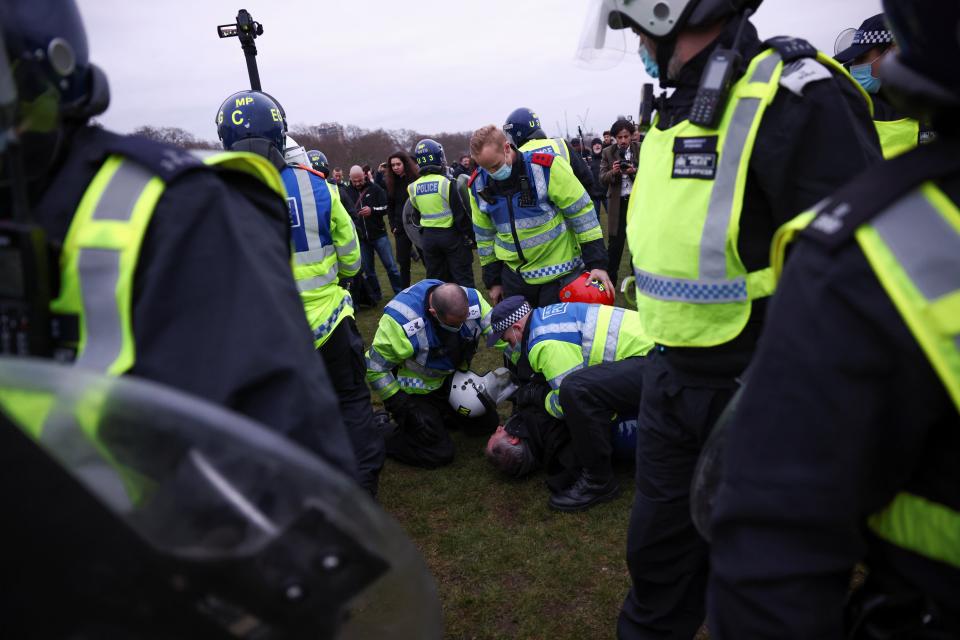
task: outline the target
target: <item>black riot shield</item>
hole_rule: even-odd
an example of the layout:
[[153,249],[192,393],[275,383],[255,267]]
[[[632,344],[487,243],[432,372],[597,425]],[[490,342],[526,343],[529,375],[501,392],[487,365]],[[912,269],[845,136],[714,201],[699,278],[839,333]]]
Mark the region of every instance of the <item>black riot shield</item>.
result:
[[131,638],[440,638],[442,621],[436,587],[418,551],[400,527],[352,481],[311,454],[247,418],[163,386],[130,378],[110,378],[42,360],[0,358],[0,504],[3,508],[3,629],[30,630],[10,637]]

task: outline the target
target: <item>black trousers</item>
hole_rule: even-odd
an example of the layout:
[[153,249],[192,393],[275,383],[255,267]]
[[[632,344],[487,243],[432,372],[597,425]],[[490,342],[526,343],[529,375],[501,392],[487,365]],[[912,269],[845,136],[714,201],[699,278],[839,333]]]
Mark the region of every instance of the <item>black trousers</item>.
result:
[[[403,463],[418,467],[435,468],[449,464],[453,461],[455,453],[454,444],[447,430],[441,430],[436,442],[425,444],[410,437],[399,428],[386,440],[386,451],[389,456]],[[449,384],[445,384],[441,389],[427,394],[410,394],[411,401],[415,404],[414,410],[421,414],[431,414],[439,419],[448,428],[459,428],[471,435],[490,435],[500,422],[497,413],[490,413],[474,418],[469,418],[456,413],[449,403]]]
[[411,283],[411,258],[412,252],[416,250],[403,228],[399,228],[395,235],[395,240],[397,257],[397,261],[400,273],[400,283],[403,288],[409,287]]
[[501,282],[504,298],[516,295],[522,295],[534,308],[560,303],[559,293],[561,288],[581,273],[569,274],[560,279],[542,284],[536,285],[526,283],[518,274],[504,265],[501,274]]
[[612,282],[616,285],[618,281],[618,272],[626,240],[626,215],[629,203],[629,195],[621,198],[618,220],[618,224],[616,229],[608,228],[608,265],[607,270]]
[[700,451],[721,412],[735,391],[737,384],[733,378],[692,377],[673,369],[663,354],[656,349],[646,356],[638,420],[636,491],[628,532],[626,560],[633,584],[620,611],[617,630],[619,639],[691,639],[705,618],[705,592],[708,567],[707,545],[695,529],[690,516],[689,493],[692,477]]
[[375,429],[370,394],[366,381],[366,368],[363,342],[353,318],[349,317],[342,320],[319,350],[338,398],[340,411],[357,460],[359,483],[373,495],[377,494],[379,474],[385,460],[385,443]]
[[612,440],[611,423],[616,415],[627,416],[634,413],[641,397],[643,372],[647,360],[642,357],[633,357],[621,361],[605,363],[584,368],[569,375],[562,382],[559,392],[565,420],[570,433],[577,465],[597,477],[608,478],[612,476]]
[[460,233],[455,228],[423,228],[421,232],[421,241],[426,277],[455,283],[465,287],[475,288],[473,269],[473,252],[465,243]]

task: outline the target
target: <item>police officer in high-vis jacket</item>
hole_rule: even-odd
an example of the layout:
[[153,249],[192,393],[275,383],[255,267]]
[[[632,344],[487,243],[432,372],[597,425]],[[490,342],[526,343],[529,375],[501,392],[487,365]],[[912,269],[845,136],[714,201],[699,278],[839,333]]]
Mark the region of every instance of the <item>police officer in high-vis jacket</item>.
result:
[[217,116],[218,134],[227,150],[247,150],[267,158],[279,169],[285,190],[293,250],[293,273],[313,336],[313,345],[323,359],[339,398],[340,410],[356,453],[361,484],[372,493],[376,493],[379,473],[384,461],[383,441],[375,429],[369,391],[364,380],[363,342],[353,317],[354,311],[350,294],[338,284],[341,277],[348,278],[359,273],[361,257],[355,226],[340,201],[338,188],[305,164],[287,164],[282,155],[286,130],[286,121],[282,106],[268,95],[257,91],[242,91],[229,96],[221,106]]
[[427,278],[453,282],[469,288],[474,288],[472,240],[473,233],[469,210],[460,198],[460,192],[446,175],[445,157],[442,146],[432,139],[423,139],[414,148],[414,157],[419,170],[419,177],[407,187],[409,197],[407,206],[413,207],[419,217],[420,244]]
[[[939,138],[860,176],[778,234],[773,261],[778,267],[789,250],[765,331],[727,435],[724,473],[713,516],[709,598],[711,638],[906,638],[923,640],[960,637],[960,376],[960,120],[960,3],[934,0],[886,0],[883,6],[899,50],[884,61],[879,74],[892,101],[907,116],[930,121]],[[865,565],[865,582],[848,596],[851,572],[858,563]]]
[[539,117],[530,109],[522,107],[516,109],[509,114],[502,128],[504,133],[515,147],[522,152],[536,152],[549,153],[560,156],[570,164],[574,174],[583,186],[588,194],[593,193],[595,186],[592,172],[579,152],[572,152],[565,138],[548,138],[542,129]]
[[[6,47],[0,47],[4,142],[0,171],[0,217],[7,222],[12,214],[39,226],[60,269],[51,292],[54,327],[52,354],[80,367],[112,375],[132,375],[162,383],[245,414],[291,438],[352,476],[356,462],[341,423],[329,379],[309,346],[309,332],[290,271],[287,216],[281,179],[272,164],[254,154],[214,152],[202,160],[177,148],[134,136],[121,136],[86,123],[106,109],[109,101],[106,77],[89,60],[86,36],[77,7],[67,0],[7,0],[0,4],[0,29]],[[15,270],[3,269],[4,296],[10,295]],[[25,175],[15,174],[19,155]],[[19,150],[8,142],[14,133]]]
[[933,134],[926,125],[922,125],[917,119],[908,117],[893,107],[884,95],[882,84],[878,71],[885,57],[896,54],[893,34],[885,23],[883,14],[877,14],[865,20],[853,34],[848,46],[836,54],[835,59],[846,66],[854,79],[870,94],[874,107],[874,122],[877,129],[884,157],[888,159],[915,148],[919,143],[929,140]]
[[[492,310],[489,346],[501,339],[520,351],[532,370],[546,379],[550,389],[540,403],[551,416],[566,421],[573,443],[579,474],[574,482],[551,496],[548,505],[558,511],[579,511],[612,499],[619,493],[619,485],[613,475],[611,425],[617,416],[628,417],[635,413],[642,380],[643,357],[654,345],[643,335],[637,315],[624,309],[602,304],[560,303],[534,309],[521,296],[513,296],[497,304]],[[517,394],[524,394],[526,389],[536,389],[538,385],[525,385]]]
[[586,270],[612,291],[613,286],[606,272],[607,256],[597,215],[589,195],[575,177],[567,160],[551,153],[519,152],[496,125],[488,125],[476,131],[471,138],[471,155],[479,166],[470,179],[471,209],[484,283],[494,304],[505,296],[522,295],[537,307],[559,302],[559,289]]
[[[691,478],[701,447],[751,359],[762,328],[766,299],[775,287],[768,251],[774,230],[881,157],[867,95],[839,65],[804,41],[781,37],[763,43],[747,17],[760,0],[692,0],[676,2],[602,0],[601,18],[609,27],[631,28],[641,35],[641,55],[649,72],[675,91],[663,101],[641,148],[636,179],[645,187],[631,197],[626,224],[641,326],[656,346],[647,357],[638,418],[637,487],[628,535],[627,560],[633,584],[621,611],[617,630],[622,638],[692,637],[703,620],[708,550],[692,524],[688,503]],[[604,34],[595,24],[592,34]]]
[[490,333],[490,306],[476,290],[437,280],[426,279],[404,290],[386,305],[371,346],[367,352],[367,380],[381,399],[398,427],[387,439],[387,454],[402,462],[417,466],[432,468],[450,463],[454,456],[454,445],[445,427],[460,427],[473,432],[491,432],[496,427],[498,418],[494,408],[489,408],[482,417],[455,413],[449,403],[450,377],[456,371],[466,371],[483,337]]

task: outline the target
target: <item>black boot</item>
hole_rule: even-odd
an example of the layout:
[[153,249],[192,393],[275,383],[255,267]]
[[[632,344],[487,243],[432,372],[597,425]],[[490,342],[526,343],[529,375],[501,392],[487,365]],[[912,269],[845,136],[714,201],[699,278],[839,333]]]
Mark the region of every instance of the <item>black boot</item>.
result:
[[604,477],[594,475],[584,469],[574,484],[567,489],[552,495],[548,503],[550,508],[559,511],[570,512],[586,510],[596,504],[609,501],[616,497],[619,493],[620,489],[619,485],[612,475]]

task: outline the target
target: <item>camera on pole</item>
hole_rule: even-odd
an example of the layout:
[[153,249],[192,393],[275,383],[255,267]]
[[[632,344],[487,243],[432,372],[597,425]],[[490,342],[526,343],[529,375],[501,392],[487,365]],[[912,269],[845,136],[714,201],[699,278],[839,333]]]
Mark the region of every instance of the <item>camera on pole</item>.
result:
[[261,23],[254,21],[250,13],[244,9],[240,9],[237,15],[235,23],[222,25],[218,25],[217,30],[220,38],[238,37],[245,56],[251,89],[257,91],[262,91],[256,59],[257,51],[255,43],[256,37],[263,34],[263,27]]

